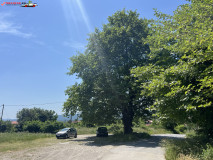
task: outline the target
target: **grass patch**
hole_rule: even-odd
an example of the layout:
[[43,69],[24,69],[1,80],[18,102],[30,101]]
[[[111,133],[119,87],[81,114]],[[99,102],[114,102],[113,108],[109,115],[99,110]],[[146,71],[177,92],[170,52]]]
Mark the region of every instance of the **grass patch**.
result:
[[165,156],[167,160],[212,160],[213,158],[213,143],[206,139],[202,137],[191,137],[193,138],[188,138],[180,140],[171,139],[167,140],[169,139],[163,141],[163,146],[165,147],[166,151],[166,152]]
[[31,141],[37,139],[43,138],[47,138],[55,136],[54,134],[37,133],[35,133],[17,132],[19,133],[12,132],[14,133],[0,133],[0,144],[6,142],[10,143],[14,143],[18,141],[22,141],[20,142],[27,141]]
[[0,133],[0,152],[12,151],[25,149],[28,148],[34,147],[47,145],[51,143],[56,142],[56,139],[54,134],[35,133],[27,133],[22,132],[18,133]]
[[146,126],[142,127],[133,127],[134,132],[139,132],[137,133],[144,132],[145,132],[151,135],[152,134],[172,134],[172,132],[167,130],[166,129],[154,126]]
[[91,134],[96,134],[97,127],[93,127],[89,128],[85,127],[76,127],[78,135]]

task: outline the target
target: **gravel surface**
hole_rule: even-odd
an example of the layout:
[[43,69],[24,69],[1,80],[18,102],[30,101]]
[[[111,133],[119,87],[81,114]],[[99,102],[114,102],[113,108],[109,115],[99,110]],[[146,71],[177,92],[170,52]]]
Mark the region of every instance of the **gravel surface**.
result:
[[44,147],[34,148],[11,152],[1,153],[0,159],[3,160],[64,160],[62,159],[71,160],[129,160],[164,160],[164,149],[160,147],[159,142],[164,138],[184,138],[184,135],[170,134],[160,134],[158,135],[152,135],[150,139],[146,139],[135,142],[129,142],[118,144],[102,145],[98,145],[93,143],[92,138],[95,139],[94,135],[79,135],[77,139],[65,139],[64,141],[60,141],[53,145]]

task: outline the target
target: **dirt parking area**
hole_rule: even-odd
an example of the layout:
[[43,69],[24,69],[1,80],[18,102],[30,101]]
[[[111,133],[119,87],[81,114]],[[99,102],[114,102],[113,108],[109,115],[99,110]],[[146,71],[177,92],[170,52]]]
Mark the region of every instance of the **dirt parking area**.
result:
[[183,135],[176,135],[168,134],[170,135],[164,134],[166,135],[153,135],[150,139],[146,139],[135,142],[130,142],[115,144],[103,144],[99,143],[99,144],[94,143],[95,135],[79,135],[77,139],[72,138],[68,139],[59,140],[57,143],[42,147],[22,150],[23,151],[8,152],[1,154],[0,159],[5,160],[64,160],[62,159],[71,160],[164,160],[164,150],[160,147],[159,143],[162,138],[183,138]]

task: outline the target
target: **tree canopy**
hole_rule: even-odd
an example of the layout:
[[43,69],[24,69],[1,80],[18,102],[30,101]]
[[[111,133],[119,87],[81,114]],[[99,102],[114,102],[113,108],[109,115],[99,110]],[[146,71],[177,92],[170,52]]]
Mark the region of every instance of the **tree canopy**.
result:
[[139,67],[131,71],[141,84],[140,87],[143,88],[141,95],[150,95],[155,101],[152,109],[156,109],[160,118],[168,118],[173,119],[177,122],[182,123],[188,123],[188,122],[197,124],[207,134],[213,136],[213,106],[212,102],[213,98],[213,41],[213,0],[192,0],[191,3],[180,6],[175,12],[173,16],[169,16],[156,11],[156,16],[159,18],[151,24],[151,33],[148,40],[151,50],[150,57],[152,62],[147,66]]
[[39,121],[43,122],[48,121],[56,121],[58,117],[56,113],[54,112],[56,111],[50,110],[46,110],[39,108],[35,108],[36,107],[32,108],[24,108],[20,111],[17,114],[18,121],[21,125],[22,124],[27,121]]
[[130,69],[136,67],[145,65],[147,62],[147,56],[149,53],[149,46],[144,42],[148,34],[148,23],[146,19],[139,18],[139,14],[136,12],[123,10],[117,12],[108,18],[108,23],[103,25],[102,30],[96,29],[94,33],[90,34],[88,41],[87,49],[85,52],[71,58],[72,66],[70,69],[69,75],[75,74],[82,79],[82,83],[74,85],[66,90],[66,94],[69,96],[68,100],[64,104],[64,111],[68,114],[73,114],[77,111],[83,111],[81,115],[84,121],[94,124],[103,124],[112,123],[117,119],[122,119],[124,126],[124,133],[132,133],[132,121],[135,115],[149,115],[149,111],[145,110],[150,101],[148,97],[139,97],[140,90],[135,87],[134,79],[130,73]]
[[136,12],[123,10],[117,12],[108,18],[108,23],[102,26],[102,30],[96,29],[94,33],[90,34],[86,51],[71,58],[72,64],[69,75],[75,74],[82,79],[82,83],[74,85],[66,90],[66,94],[70,97],[64,105],[64,110],[68,114],[73,114],[77,111],[82,111],[82,116],[83,120],[96,124],[101,124],[112,123],[117,119],[122,118],[124,126],[124,133],[132,133],[132,121],[134,117],[141,116],[147,116],[151,113],[156,113],[160,119],[168,119],[178,123],[193,123],[197,125],[200,130],[207,135],[213,136],[213,65],[213,0],[190,0],[190,3],[179,6],[174,12],[173,16],[164,14],[155,10],[156,20],[151,20],[141,19]]

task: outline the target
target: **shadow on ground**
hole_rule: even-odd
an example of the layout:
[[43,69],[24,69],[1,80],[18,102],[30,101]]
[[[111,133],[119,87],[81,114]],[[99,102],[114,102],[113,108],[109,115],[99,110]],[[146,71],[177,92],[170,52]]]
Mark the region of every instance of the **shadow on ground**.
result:
[[108,137],[104,137],[88,136],[83,138],[71,139],[68,141],[73,141],[78,142],[83,145],[94,146],[104,146],[108,145],[119,146],[123,145],[135,147],[142,147],[153,148],[160,147],[160,144],[163,139],[182,139],[186,136],[183,135],[171,134],[161,134],[157,135],[153,135],[148,138],[136,140],[130,140],[120,141],[122,140],[118,137],[113,135],[109,135]]

